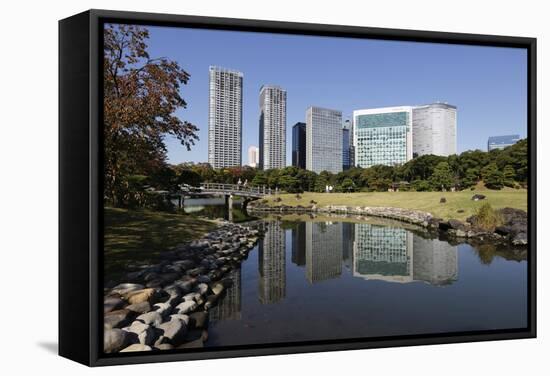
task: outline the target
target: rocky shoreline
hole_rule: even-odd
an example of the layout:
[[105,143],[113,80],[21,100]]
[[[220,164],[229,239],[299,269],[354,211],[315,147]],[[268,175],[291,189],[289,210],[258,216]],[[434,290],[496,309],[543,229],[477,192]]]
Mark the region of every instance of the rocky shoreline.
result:
[[503,219],[503,224],[492,231],[484,230],[477,225],[475,216],[469,217],[465,222],[455,219],[445,220],[435,217],[430,213],[420,211],[390,207],[378,207],[342,206],[332,205],[319,207],[315,205],[303,206],[291,206],[283,205],[273,206],[263,205],[260,201],[249,204],[248,210],[253,213],[305,214],[309,213],[318,214],[336,214],[375,217],[394,220],[422,227],[428,230],[441,232],[458,239],[469,239],[503,241],[522,246],[528,244],[527,227],[527,212],[519,209],[504,208],[497,211]]
[[227,273],[240,266],[261,235],[254,222],[246,225],[225,224],[202,238],[180,246],[162,255],[163,261],[154,265],[147,265],[127,274],[125,282],[104,290],[104,353],[144,351],[203,347],[208,335],[209,311],[223,298],[227,289],[231,288],[233,281],[226,277]]

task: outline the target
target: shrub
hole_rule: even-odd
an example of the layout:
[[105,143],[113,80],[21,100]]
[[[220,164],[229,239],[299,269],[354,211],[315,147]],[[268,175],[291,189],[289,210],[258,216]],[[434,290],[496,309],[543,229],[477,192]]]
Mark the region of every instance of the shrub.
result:
[[283,200],[279,197],[278,197],[273,200],[276,202],[280,202]]
[[310,204],[316,205],[318,203],[314,200],[310,200]]
[[295,196],[296,199],[299,200],[303,197],[301,195],[297,193]]
[[503,219],[499,212],[492,208],[492,207],[489,203],[485,203],[479,207],[474,215],[476,227],[486,231],[494,231],[495,228],[503,223]]

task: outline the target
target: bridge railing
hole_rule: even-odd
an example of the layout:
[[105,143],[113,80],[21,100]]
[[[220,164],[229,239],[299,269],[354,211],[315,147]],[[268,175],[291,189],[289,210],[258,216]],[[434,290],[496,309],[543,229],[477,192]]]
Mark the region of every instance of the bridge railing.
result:
[[272,193],[272,189],[264,186],[250,186],[242,184],[234,184],[212,183],[201,183],[200,186],[203,190],[208,191],[213,191],[220,192],[218,191],[229,192],[241,192],[250,194],[263,195],[268,195]]

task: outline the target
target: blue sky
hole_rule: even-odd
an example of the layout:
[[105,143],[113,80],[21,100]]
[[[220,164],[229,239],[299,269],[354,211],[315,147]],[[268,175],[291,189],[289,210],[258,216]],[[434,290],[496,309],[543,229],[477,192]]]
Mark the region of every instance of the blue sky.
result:
[[312,105],[341,110],[344,118],[351,118],[353,109],[422,104],[440,101],[458,106],[458,152],[474,148],[486,150],[487,137],[496,135],[519,134],[523,139],[527,132],[527,53],[522,49],[371,40],[327,37],[305,36],[160,27],[150,27],[149,51],[152,57],[163,56],[177,61],[191,76],[190,82],[181,89],[189,108],[178,111],[178,116],[199,126],[199,140],[189,152],[175,140],[167,136],[168,158],[170,163],[207,161],[208,107],[208,69],[211,64],[243,71],[243,164],[247,163],[247,146],[258,144],[259,90],[262,84],[278,84],[287,90],[287,164],[291,163],[291,128],[294,123],[305,120],[305,110]]

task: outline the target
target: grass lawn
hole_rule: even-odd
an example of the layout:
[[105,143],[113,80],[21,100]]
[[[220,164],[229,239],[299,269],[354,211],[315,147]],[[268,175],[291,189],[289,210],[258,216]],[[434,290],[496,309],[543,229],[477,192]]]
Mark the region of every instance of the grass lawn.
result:
[[130,210],[115,208],[104,208],[104,264],[105,280],[115,278],[120,272],[124,271],[127,264],[139,262],[155,262],[161,252],[168,250],[177,244],[199,238],[216,227],[214,222],[196,218],[190,215],[183,215],[143,210]]
[[[275,202],[275,196],[270,196],[266,198],[270,206],[286,205],[293,206],[299,205],[308,206],[311,200],[317,201],[317,206],[337,205],[352,206],[394,207],[418,210],[431,213],[432,215],[446,219],[454,218],[455,219],[464,220],[475,212],[477,208],[485,202],[489,203],[495,208],[512,207],[527,210],[527,190],[504,189],[500,191],[483,190],[482,192],[476,191],[446,192],[372,192],[350,193],[312,193],[308,192],[301,194],[301,199],[296,199],[296,194],[280,194],[281,202]],[[481,201],[474,201],[470,199],[476,192],[486,195],[486,199]],[[447,203],[439,203],[442,197],[446,197]],[[457,213],[461,209],[465,212]]]

